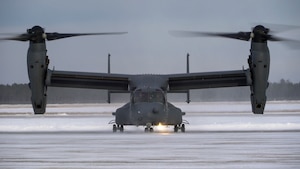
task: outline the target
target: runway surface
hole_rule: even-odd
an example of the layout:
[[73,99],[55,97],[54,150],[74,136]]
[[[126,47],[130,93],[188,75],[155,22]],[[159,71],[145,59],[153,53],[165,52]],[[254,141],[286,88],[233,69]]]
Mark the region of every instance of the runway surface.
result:
[[[107,113],[99,114],[92,112],[96,106],[89,105],[83,110],[78,110],[85,106],[79,105],[57,106],[50,106],[49,114],[42,116],[33,116],[27,112],[27,106],[0,106],[0,169],[16,169],[20,168],[31,169],[48,169],[115,168],[141,168],[145,169],[162,168],[197,168],[226,169],[230,168],[269,169],[297,169],[300,165],[300,124],[299,103],[292,104],[284,102],[272,105],[265,115],[254,115],[250,113],[245,113],[241,110],[246,108],[238,103],[236,109],[229,113],[222,103],[218,104],[221,108],[212,112],[195,113],[190,107],[182,107],[189,112],[185,118],[191,123],[186,126],[186,133],[174,133],[172,126],[155,127],[155,133],[144,133],[144,127],[126,126],[124,133],[112,133],[112,126],[107,123],[113,117]],[[211,107],[210,103],[202,106]],[[87,111],[87,114],[82,114],[82,111]],[[223,114],[221,109],[226,109]],[[73,108],[69,111],[68,106]]]
[[300,155],[299,132],[225,132],[173,133],[143,133],[139,132],[123,133],[110,133],[84,132],[68,133],[64,132],[60,133],[55,132],[53,133],[2,133],[0,136],[0,147],[1,151],[0,156],[0,168],[7,169],[13,168],[36,169],[50,169],[99,168],[120,168],[124,169],[141,168],[147,169],[160,168],[164,169],[169,168],[208,168],[217,169],[240,168],[259,169],[263,168],[274,169],[287,169],[292,168],[297,169],[300,165]]

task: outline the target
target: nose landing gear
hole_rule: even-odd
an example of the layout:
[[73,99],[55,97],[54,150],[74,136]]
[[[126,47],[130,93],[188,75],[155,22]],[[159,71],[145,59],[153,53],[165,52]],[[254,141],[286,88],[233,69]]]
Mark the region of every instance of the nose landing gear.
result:
[[152,126],[149,122],[148,124],[146,124],[145,132],[153,132],[154,131]]
[[175,125],[174,128],[174,132],[178,132],[178,130],[181,130],[181,132],[185,132],[185,124],[180,124],[182,125],[178,124],[180,125]]
[[121,132],[125,131],[124,130],[124,126],[123,125],[115,124],[117,123],[113,120],[112,120],[107,124],[113,124],[113,132],[117,132],[119,130]]

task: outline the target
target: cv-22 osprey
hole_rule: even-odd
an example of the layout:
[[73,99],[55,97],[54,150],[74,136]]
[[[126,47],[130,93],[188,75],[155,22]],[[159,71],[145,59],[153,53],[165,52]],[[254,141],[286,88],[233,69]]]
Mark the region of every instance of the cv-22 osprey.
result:
[[227,87],[250,86],[250,94],[253,114],[263,114],[266,102],[266,90],[268,87],[268,80],[270,65],[270,56],[267,42],[286,40],[274,36],[270,34],[269,29],[261,25],[256,25],[251,32],[225,33],[213,33],[182,31],[174,31],[170,33],[179,36],[217,36],[247,41],[251,40],[250,54],[248,60],[249,68],[241,70],[206,72],[188,73],[176,74],[152,75],[136,75],[126,74],[100,73],[52,70],[48,69],[49,60],[47,55],[46,40],[50,41],[65,38],[76,36],[122,34],[127,32],[93,33],[46,33],[42,27],[38,26],[34,26],[25,33],[14,37],[2,38],[1,40],[29,41],[29,47],[27,55],[28,76],[30,81],[31,99],[33,109],[35,114],[44,114],[46,111],[47,87],[61,87],[80,88],[103,89],[116,92],[130,92],[130,101],[126,104],[116,110],[113,114],[115,118],[113,126],[113,131],[123,131],[125,125],[145,126],[145,131],[153,131],[153,126],[160,124],[173,126],[176,133],[178,130],[185,131],[185,126],[183,118],[184,112],[180,109],[169,103],[166,96],[168,92],[186,92],[189,100],[189,89],[195,89],[216,88]]

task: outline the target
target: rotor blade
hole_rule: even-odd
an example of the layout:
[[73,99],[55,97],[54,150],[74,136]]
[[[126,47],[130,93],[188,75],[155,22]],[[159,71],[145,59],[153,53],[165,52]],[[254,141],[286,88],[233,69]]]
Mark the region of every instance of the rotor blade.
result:
[[197,31],[169,31],[169,34],[177,37],[195,37],[208,36],[206,35],[205,34],[205,33]]
[[300,41],[292,39],[285,38],[279,37],[273,35],[269,35],[268,40],[271,41],[281,41],[294,43],[298,43],[299,45]]
[[280,38],[282,37],[277,37],[273,35],[269,35],[268,40],[271,41],[290,41],[290,39]]
[[250,39],[251,33],[252,32],[247,32],[229,33],[211,33],[207,32],[191,31],[170,31],[169,33],[174,36],[181,37],[203,37],[207,36],[218,37],[232,38],[235,39],[247,41]]
[[280,42],[282,43],[291,49],[296,50],[300,49],[300,41],[292,39],[283,38],[275,36],[269,36],[268,39],[269,41]]
[[9,40],[22,41],[26,41],[30,40],[30,35],[28,34],[21,34],[13,37],[1,38],[0,39],[1,40]]
[[80,36],[84,36],[97,35],[112,35],[125,34],[128,32],[114,32],[98,33],[58,33],[54,32],[56,33],[46,33],[46,36],[47,40],[52,41],[50,40],[55,40],[65,38]]
[[285,32],[297,29],[300,29],[300,26],[296,25],[289,25],[281,24],[265,23],[253,23],[253,25],[263,25],[265,27],[269,28],[271,33],[274,33]]

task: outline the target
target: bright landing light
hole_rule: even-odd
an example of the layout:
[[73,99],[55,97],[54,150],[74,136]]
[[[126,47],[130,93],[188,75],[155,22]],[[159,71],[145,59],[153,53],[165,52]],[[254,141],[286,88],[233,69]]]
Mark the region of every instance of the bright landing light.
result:
[[168,132],[168,127],[160,123],[156,126],[156,130],[159,132]]

